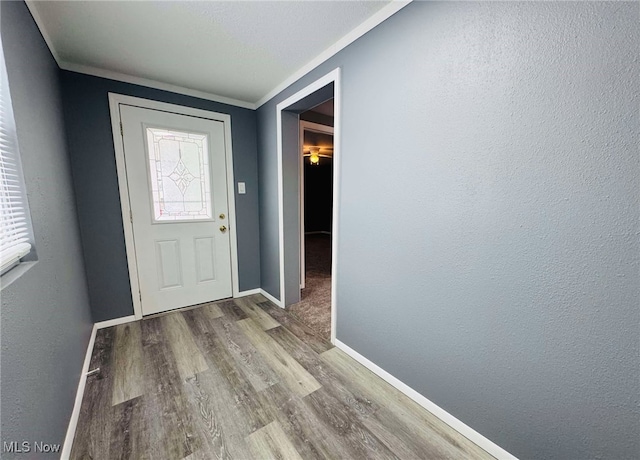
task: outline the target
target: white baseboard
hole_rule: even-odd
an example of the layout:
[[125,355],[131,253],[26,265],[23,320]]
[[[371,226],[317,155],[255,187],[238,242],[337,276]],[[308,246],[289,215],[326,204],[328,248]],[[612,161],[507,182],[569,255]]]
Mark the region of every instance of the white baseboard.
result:
[[86,384],[87,373],[89,372],[89,367],[94,346],[97,330],[104,328],[135,321],[135,315],[123,317],[100,322],[94,324],[88,345],[82,369],[71,418],[68,427],[64,443],[61,454],[61,460],[67,460],[70,455],[79,418],[82,401]]
[[[464,436],[495,457],[500,460],[518,460],[517,458],[429,400],[425,397],[377,365],[336,338],[334,345],[407,396]],[[82,401],[86,384],[86,374],[88,373],[97,330],[104,328],[135,321],[135,316],[130,316],[99,322],[94,324],[86,352],[71,418],[68,427],[61,455],[61,460],[69,459],[79,418]],[[246,296],[260,293],[275,304],[283,308],[279,300],[274,297],[263,289],[255,289],[239,293],[238,297]]]
[[262,290],[259,288],[255,288],[257,289],[254,289],[243,291],[238,292],[235,298],[238,298],[253,295],[262,293]]
[[263,289],[260,289],[260,293],[266,297],[269,300],[278,306],[282,308],[284,308],[284,307],[279,299],[276,298],[267,292]]
[[131,322],[136,321],[135,315],[129,315],[131,316],[122,317],[95,323],[96,328],[99,329],[105,328],[117,325]]
[[61,454],[61,460],[65,460],[69,459],[79,418],[82,400],[83,398],[86,382],[86,375],[89,370],[90,363],[96,335],[97,329],[98,329],[97,324],[94,324],[88,345],[83,366],[81,371],[79,384],[77,389],[76,396],[72,413],[65,438]]
[[342,342],[336,339],[335,346],[344,352],[410,398],[464,436],[495,457],[500,460],[518,460],[517,458],[458,419],[395,377]]

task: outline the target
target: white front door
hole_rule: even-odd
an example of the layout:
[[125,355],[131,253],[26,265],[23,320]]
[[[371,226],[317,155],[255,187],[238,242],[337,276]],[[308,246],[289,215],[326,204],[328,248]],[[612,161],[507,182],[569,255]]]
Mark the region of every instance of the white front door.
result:
[[120,112],[126,170],[142,309],[142,314],[146,315],[220,299],[232,296],[231,258],[229,233],[225,131],[223,122],[120,104]]

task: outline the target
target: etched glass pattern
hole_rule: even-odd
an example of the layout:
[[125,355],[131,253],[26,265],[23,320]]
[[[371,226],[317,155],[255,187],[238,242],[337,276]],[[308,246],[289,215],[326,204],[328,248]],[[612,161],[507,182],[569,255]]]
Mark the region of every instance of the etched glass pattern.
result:
[[190,133],[157,128],[146,128],[148,148],[150,177],[154,222],[204,220],[212,218],[208,146],[208,139],[206,134]]

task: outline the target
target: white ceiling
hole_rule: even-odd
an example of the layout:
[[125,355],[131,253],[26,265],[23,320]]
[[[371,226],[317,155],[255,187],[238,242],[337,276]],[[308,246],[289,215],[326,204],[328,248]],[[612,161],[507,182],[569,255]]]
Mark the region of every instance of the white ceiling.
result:
[[124,2],[102,1],[28,1],[29,7],[61,68],[126,80],[130,77],[149,80],[217,97],[248,103],[239,105],[254,106],[300,70],[322,55],[334,54],[336,42],[365,32],[402,7],[383,1],[296,1],[128,1]]

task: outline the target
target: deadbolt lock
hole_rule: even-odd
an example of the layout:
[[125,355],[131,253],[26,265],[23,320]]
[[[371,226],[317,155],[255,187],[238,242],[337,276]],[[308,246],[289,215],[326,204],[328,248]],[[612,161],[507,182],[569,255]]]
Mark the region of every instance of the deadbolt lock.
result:
[[223,225],[221,226],[219,227],[221,228],[219,228],[222,233],[225,233],[227,229],[227,227]]
[[221,213],[219,216],[220,219],[225,219],[225,217],[226,217],[224,213]]

